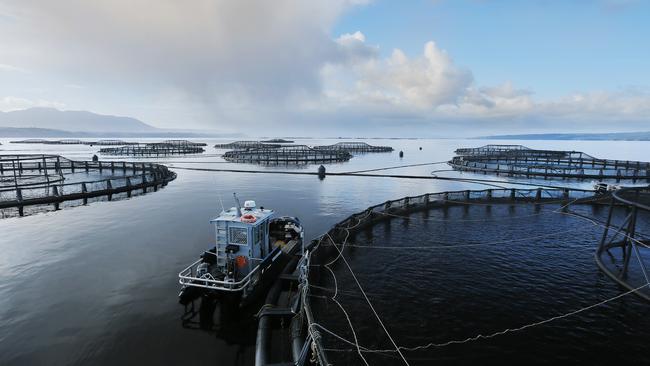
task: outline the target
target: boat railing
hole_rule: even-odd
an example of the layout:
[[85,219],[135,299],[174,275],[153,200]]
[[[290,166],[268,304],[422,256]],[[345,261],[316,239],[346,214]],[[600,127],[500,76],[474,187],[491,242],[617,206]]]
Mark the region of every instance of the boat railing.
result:
[[262,260],[252,258],[248,259],[253,263],[258,262],[252,270],[243,278],[237,281],[233,279],[229,280],[218,280],[213,278],[209,273],[200,277],[197,272],[198,265],[202,262],[202,259],[197,260],[184,269],[179,274],[179,283],[184,286],[188,286],[225,291],[229,291],[233,292],[240,291],[250,284],[254,274],[260,271],[261,267],[258,263]]

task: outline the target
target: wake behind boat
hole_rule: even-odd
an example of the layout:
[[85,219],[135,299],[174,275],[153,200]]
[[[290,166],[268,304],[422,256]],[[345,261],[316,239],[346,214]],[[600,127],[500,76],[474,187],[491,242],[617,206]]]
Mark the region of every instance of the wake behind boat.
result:
[[262,284],[264,277],[273,277],[274,269],[284,262],[303,245],[304,232],[299,219],[286,216],[273,218],[274,211],[263,207],[257,208],[255,201],[245,201],[243,208],[234,194],[236,206],[222,211],[220,215],[211,221],[215,226],[216,242],[201,254],[199,259],[184,269],[179,274],[179,282],[182,286],[179,296],[179,303],[186,305],[203,295],[215,295],[224,300],[241,303],[253,297]]

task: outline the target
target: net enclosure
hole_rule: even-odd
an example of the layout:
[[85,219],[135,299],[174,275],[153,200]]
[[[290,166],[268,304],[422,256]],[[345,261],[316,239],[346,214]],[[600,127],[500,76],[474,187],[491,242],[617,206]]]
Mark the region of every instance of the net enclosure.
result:
[[268,143],[285,144],[294,143],[294,141],[280,138],[274,138],[272,139],[264,140],[260,141],[264,143]]
[[591,179],[624,181],[650,181],[650,162],[603,159],[594,157],[583,152],[532,149],[521,145],[486,145],[478,148],[460,148],[455,151],[456,155],[447,163],[455,170],[488,174],[533,177],[556,178]]
[[[441,233],[446,232],[446,225],[468,226],[473,225],[495,226],[500,217],[485,219],[483,215],[475,218],[468,214],[486,213],[489,218],[491,212],[507,213],[521,220],[553,225],[565,221],[566,228],[573,232],[575,223],[584,223],[584,232],[590,234],[581,240],[595,249],[598,245],[594,238],[601,236],[605,226],[589,224],[590,217],[580,218],[580,214],[606,214],[606,206],[611,203],[614,213],[609,216],[621,220],[626,228],[633,219],[630,215],[633,210],[650,210],[650,190],[646,187],[601,194],[590,190],[574,189],[491,189],[476,191],[459,191],[432,193],[384,202],[351,215],[338,223],[329,231],[312,242],[306,250],[296,272],[300,275],[300,298],[301,310],[292,321],[291,340],[294,347],[302,345],[311,358],[321,364],[360,362],[355,344],[358,336],[373,340],[374,334],[383,333],[378,324],[375,329],[368,330],[364,322],[357,323],[356,334],[345,320],[346,313],[339,302],[350,301],[365,304],[361,285],[355,286],[354,272],[367,272],[364,287],[379,288],[383,285],[373,286],[369,276],[374,270],[367,270],[358,262],[346,263],[353,260],[364,261],[367,248],[380,247],[380,253],[390,253],[400,248],[405,253],[420,250],[422,243],[416,240],[403,243],[386,242],[382,236],[364,245],[355,245],[357,236],[371,238],[377,233],[371,229],[378,224],[388,236],[401,235],[407,238],[413,234],[391,234],[389,222],[393,222],[392,229],[409,227],[410,220],[417,220],[413,213],[422,212],[418,219],[431,230],[436,226]],[[471,250],[491,247],[496,256],[503,256],[501,245],[511,241],[518,242],[523,240],[552,248],[558,245],[557,235],[567,230],[562,230],[552,233],[545,228],[539,227],[540,232],[529,238],[509,237],[518,231],[506,234],[498,227],[490,231],[499,240],[492,243],[461,240],[458,244],[434,243],[442,249],[458,245]],[[359,353],[377,362],[387,355],[399,361],[398,350],[387,341],[375,350],[362,348],[370,344],[366,340]],[[569,252],[581,258],[592,257],[592,251],[576,253],[577,246],[573,246],[577,238],[563,234],[567,241],[558,257],[567,258]],[[644,267],[637,264],[634,275],[636,283],[627,283],[626,288],[637,289],[646,282],[645,294],[650,293]],[[438,346],[427,344],[401,349],[413,358],[412,352]],[[346,307],[353,324],[359,314],[353,307]],[[339,315],[338,328],[332,327],[331,314]],[[448,278],[466,282],[467,276],[461,273]],[[398,264],[389,263],[381,265],[398,270],[406,270]],[[630,293],[616,290],[613,300]],[[626,208],[623,201],[635,196],[630,208]],[[293,362],[298,362],[303,352],[294,352]],[[512,228],[512,220],[505,220],[499,225]],[[340,275],[348,272],[348,277],[340,278],[337,283],[335,272]],[[408,284],[408,279],[395,279],[397,283]],[[303,334],[302,341],[296,341],[294,334]],[[415,287],[412,293],[417,294],[425,290]],[[639,245],[648,243],[638,235]],[[505,256],[504,264],[516,258]],[[570,310],[565,316],[569,317],[578,313]],[[389,311],[384,308],[377,310],[384,315]],[[391,323],[393,331],[397,326],[394,318]],[[539,272],[546,271],[546,266],[540,265]],[[521,261],[530,261],[530,256],[524,256]],[[381,267],[377,272],[391,272]],[[367,265],[377,258],[362,262]],[[299,332],[296,324],[300,324],[303,330]],[[378,293],[368,293],[372,297],[377,297]],[[558,276],[557,281],[562,282],[564,277]],[[634,249],[627,248],[628,252],[634,254]],[[381,306],[380,301],[375,301],[375,306]],[[433,215],[431,210],[437,210],[438,214]],[[513,280],[505,275],[506,282]],[[520,328],[523,330],[537,323]],[[446,233],[451,237],[457,237],[452,233]],[[467,264],[467,258],[459,261]],[[518,210],[515,206],[528,208]],[[503,267],[495,266],[497,272]],[[368,321],[376,319],[369,315]],[[414,331],[409,327],[408,335]],[[405,311],[401,308],[394,313]],[[533,249],[533,253],[543,249]],[[518,216],[513,213],[521,210]],[[629,228],[628,234],[635,230]],[[412,258],[420,257],[416,253]],[[496,299],[503,295],[496,294]],[[355,294],[350,291],[356,288]],[[648,222],[647,217],[642,220]]]
[[[628,187],[614,191],[611,198],[609,212],[604,228],[604,232],[595,256],[598,265],[602,271],[615,281],[627,289],[632,290],[645,283],[650,283],[649,273],[642,254],[650,249],[650,236],[647,225],[650,220],[650,186],[644,187]],[[639,291],[638,295],[650,301],[650,291]]]
[[389,152],[393,151],[393,148],[389,146],[375,146],[368,144],[364,142],[340,142],[335,144],[329,145],[314,146],[313,148],[316,150],[324,150],[345,151],[353,153],[378,152]]
[[246,149],[271,148],[276,148],[282,146],[278,143],[273,143],[265,141],[253,141],[245,140],[243,141],[235,141],[230,143],[220,144],[215,144],[213,148],[220,149],[239,149],[237,150]]
[[150,163],[139,163],[112,161],[108,162],[96,161],[75,161],[56,155],[0,155],[0,217],[22,216],[37,212],[58,209],[62,206],[73,206],[87,203],[93,200],[111,200],[115,198],[130,197],[135,194],[145,193],[149,190],[157,190],[176,178],[176,174],[163,165]]
[[164,156],[177,155],[200,154],[204,152],[203,146],[206,144],[192,142],[184,140],[169,140],[164,142],[122,146],[116,147],[101,148],[98,153],[105,155],[132,156]]
[[305,145],[292,145],[290,146],[253,148],[229,151],[223,154],[223,158],[227,161],[245,163],[278,164],[301,164],[343,162],[348,161],[352,156],[348,151],[338,150],[319,150],[311,148]]

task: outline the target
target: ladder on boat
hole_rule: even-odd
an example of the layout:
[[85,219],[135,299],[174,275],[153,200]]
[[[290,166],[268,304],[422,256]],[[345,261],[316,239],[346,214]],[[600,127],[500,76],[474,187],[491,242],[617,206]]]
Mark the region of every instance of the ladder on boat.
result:
[[221,221],[217,221],[216,232],[216,251],[217,265],[221,267],[225,267],[227,258],[226,247],[228,244],[227,229],[226,222]]

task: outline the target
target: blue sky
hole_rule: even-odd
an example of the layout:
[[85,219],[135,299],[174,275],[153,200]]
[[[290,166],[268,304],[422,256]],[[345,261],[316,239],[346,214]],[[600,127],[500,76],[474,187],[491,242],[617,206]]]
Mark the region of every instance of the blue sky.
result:
[[420,54],[425,42],[432,40],[449,53],[457,64],[471,69],[478,84],[495,85],[507,80],[520,87],[530,89],[539,97],[546,98],[587,90],[612,90],[631,87],[646,88],[650,83],[650,39],[650,1],[572,1],[438,0],[394,1],[378,0],[366,6],[354,8],[345,13],[332,30],[333,35],[360,31],[366,35],[367,43],[379,45],[382,53],[388,55],[393,48],[399,48],[411,55]]

